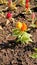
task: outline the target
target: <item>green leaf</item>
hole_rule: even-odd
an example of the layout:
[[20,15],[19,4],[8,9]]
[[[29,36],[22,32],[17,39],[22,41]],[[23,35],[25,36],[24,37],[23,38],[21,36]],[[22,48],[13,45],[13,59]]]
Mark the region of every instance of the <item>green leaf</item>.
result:
[[21,7],[23,5],[25,5],[25,0],[21,0],[20,3]]
[[32,42],[31,37],[30,39],[31,35],[26,32],[25,31],[21,38],[21,41],[25,43],[28,43],[29,41]]
[[17,28],[12,30],[13,32],[13,36],[18,36],[20,32],[19,29],[18,30]]
[[37,48],[34,48],[35,52],[37,52]]
[[35,53],[30,56],[30,57],[35,58],[37,58],[37,53]]
[[36,24],[31,24],[30,26],[34,28],[36,27]]
[[22,41],[20,42],[25,43],[32,42],[32,38],[31,40],[32,35],[24,31],[22,31],[18,29],[13,29],[13,36],[16,36],[18,38],[17,41],[17,42]]

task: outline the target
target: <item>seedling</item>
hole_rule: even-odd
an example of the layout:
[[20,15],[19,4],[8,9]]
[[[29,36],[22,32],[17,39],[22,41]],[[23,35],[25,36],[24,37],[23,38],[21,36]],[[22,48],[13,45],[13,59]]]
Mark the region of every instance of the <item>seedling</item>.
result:
[[30,9],[30,4],[29,0],[26,0],[25,9],[26,7],[26,14],[31,13],[32,13]]
[[37,59],[37,48],[34,48],[35,53],[31,54],[30,58],[31,57],[35,59],[36,57]]
[[34,53],[30,56],[35,59],[36,57],[37,59],[37,53]]
[[16,6],[16,4],[11,1],[13,0],[8,0],[8,7],[10,10],[14,10],[17,9]]
[[[17,37],[16,43],[17,42],[22,41],[20,42],[25,44],[26,42],[28,45],[28,42],[32,42],[31,35],[32,37],[32,35],[26,32],[27,28],[27,25],[24,23],[19,22],[23,25],[21,26],[20,24],[20,27],[18,22],[18,27],[17,27],[14,29],[12,29],[13,33],[12,35]],[[17,23],[16,22],[16,24],[17,24]]]
[[15,22],[13,16],[12,18],[12,13],[8,12],[6,16],[7,20],[6,25],[9,23],[11,22],[9,21],[13,21],[14,24]]
[[32,24],[31,22],[30,27],[36,28],[37,26],[35,23],[35,13],[33,11],[31,16],[32,20]]

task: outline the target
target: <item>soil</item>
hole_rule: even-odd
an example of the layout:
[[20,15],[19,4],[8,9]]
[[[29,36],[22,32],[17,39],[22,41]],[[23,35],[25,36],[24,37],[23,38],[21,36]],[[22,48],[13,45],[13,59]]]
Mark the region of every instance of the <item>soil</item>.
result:
[[[28,45],[21,44],[19,41],[19,43],[15,43],[14,39],[15,41],[16,39],[16,37],[12,37],[12,28],[14,28],[13,21],[10,21],[10,22],[7,26],[6,23],[7,20],[5,16],[4,18],[1,14],[0,17],[0,27],[1,25],[2,29],[0,29],[0,65],[37,65],[37,59],[33,59],[30,57],[29,56],[36,51],[33,50],[33,48],[37,48],[37,29],[35,28],[36,29],[32,29],[29,31],[28,32],[32,34],[33,43],[29,43]],[[24,15],[21,13],[23,10],[23,9],[18,7],[18,11],[11,11],[13,15],[13,16],[15,19],[15,24],[18,20],[23,21],[28,25],[28,28],[31,23],[31,21],[26,20],[30,17],[32,16],[30,15]],[[35,12],[36,17],[37,19],[37,12]],[[6,16],[6,13],[9,11],[6,11],[5,14]]]

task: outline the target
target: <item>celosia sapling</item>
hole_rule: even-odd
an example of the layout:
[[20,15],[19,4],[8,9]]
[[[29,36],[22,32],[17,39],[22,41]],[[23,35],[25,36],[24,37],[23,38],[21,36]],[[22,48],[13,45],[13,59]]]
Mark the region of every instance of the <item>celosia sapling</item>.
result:
[[32,18],[32,23],[34,23],[35,19],[35,13],[33,12],[31,16]]
[[14,10],[18,8],[16,8],[16,3],[13,3],[12,0],[8,0],[8,7],[10,10]]
[[35,13],[33,11],[32,15],[32,19],[36,18],[35,17]]
[[7,20],[6,24],[7,26],[10,22],[12,18],[12,15],[9,11],[6,16]]
[[9,11],[6,16],[8,19],[12,18],[12,15]]
[[8,12],[6,16],[7,20],[6,24],[11,23],[9,22],[13,22],[14,25],[15,21],[13,17],[12,18],[12,13]]
[[26,7],[26,13],[30,12],[31,14],[30,5],[30,1],[28,0],[26,0],[25,9]]

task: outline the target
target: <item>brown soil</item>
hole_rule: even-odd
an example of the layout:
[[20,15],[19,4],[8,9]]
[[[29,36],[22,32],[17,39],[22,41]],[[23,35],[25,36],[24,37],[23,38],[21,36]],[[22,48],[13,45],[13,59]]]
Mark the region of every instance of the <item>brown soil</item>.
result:
[[[35,51],[33,49],[34,47],[37,48],[37,29],[32,29],[31,31],[27,31],[32,34],[33,43],[31,43],[27,45],[22,44],[19,42],[20,43],[16,43],[14,40],[17,38],[12,37],[12,29],[14,26],[13,27],[13,22],[11,21],[7,26],[6,23],[7,19],[3,17],[0,15],[0,27],[1,25],[2,29],[0,29],[0,65],[37,65],[37,59],[33,59],[28,56],[30,55]],[[15,17],[13,16],[15,18],[15,22],[19,21],[17,20],[24,21],[26,24],[27,22],[28,28],[31,23],[30,21],[27,21],[27,17],[30,17],[32,15],[24,15],[20,13],[22,12],[19,12],[23,9],[19,10],[18,8],[18,12],[14,12],[13,10],[14,14],[12,15],[17,14]],[[37,14],[35,12],[36,16],[37,18]],[[5,13],[6,15],[6,12]]]

